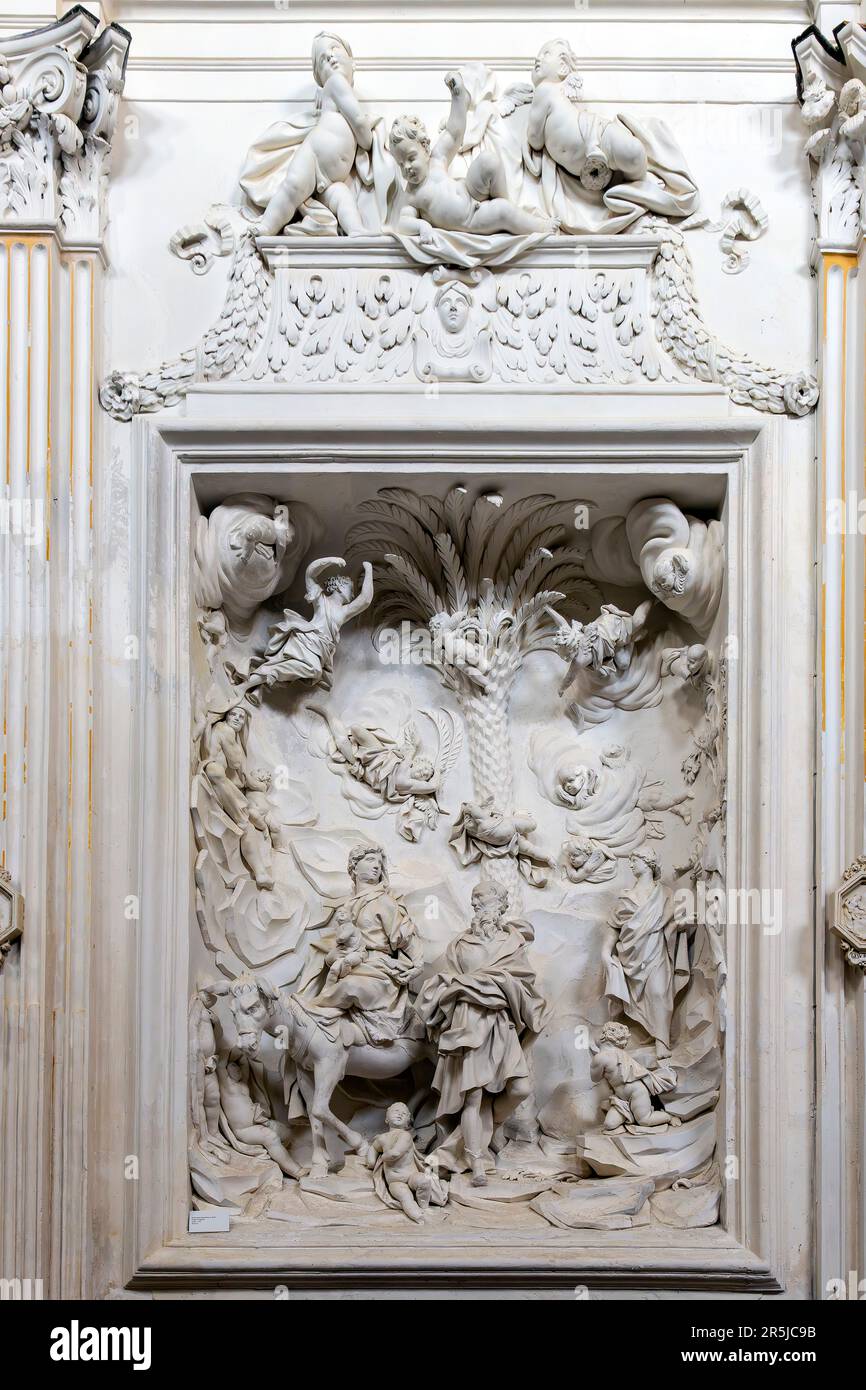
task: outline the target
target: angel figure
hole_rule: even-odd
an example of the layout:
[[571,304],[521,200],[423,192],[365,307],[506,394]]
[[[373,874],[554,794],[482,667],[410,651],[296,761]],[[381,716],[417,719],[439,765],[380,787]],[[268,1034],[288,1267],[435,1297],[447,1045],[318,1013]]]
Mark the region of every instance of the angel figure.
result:
[[551,606],[545,609],[555,621],[559,630],[554,637],[554,645],[564,649],[564,657],[569,662],[566,674],[559,687],[559,694],[564,695],[575,682],[583,670],[589,670],[606,680],[619,676],[628,670],[636,644],[646,633],[648,616],[652,607],[652,600],[647,600],[638,606],[632,615],[612,604],[602,604],[600,616],[586,625],[574,619],[569,625]]
[[489,660],[485,652],[483,627],[479,619],[471,617],[462,609],[453,614],[446,611],[436,613],[429,619],[428,626],[433,642],[433,664],[449,675],[451,688],[459,688],[455,673],[459,673],[485,693],[489,688]]
[[[665,829],[657,813],[669,813],[689,825],[692,817],[693,793],[686,788],[674,793],[632,757],[629,747],[611,742],[597,750],[557,730],[541,726],[530,737],[528,764],[536,779],[539,790],[549,803],[566,808],[566,828],[571,841],[582,842],[617,859],[625,858],[649,839],[664,839]],[[588,878],[585,872],[574,878],[572,869],[577,849],[563,858],[567,876],[575,883]],[[601,872],[601,865],[593,859],[592,873]]]
[[595,1083],[606,1082],[611,1094],[602,1105],[605,1111],[603,1131],[609,1134],[630,1125],[645,1127],[680,1126],[681,1119],[653,1106],[653,1099],[675,1089],[677,1075],[669,1063],[658,1064],[651,1069],[638,1062],[629,1049],[631,1041],[629,1028],[624,1023],[611,1021],[602,1026],[598,1044],[590,1043],[590,1078]]
[[443,132],[433,147],[423,122],[416,116],[404,115],[395,120],[390,130],[389,147],[405,179],[409,201],[401,210],[397,231],[417,236],[422,246],[433,243],[433,228],[477,233],[546,234],[557,230],[556,220],[521,208],[509,199],[504,164],[496,151],[483,151],[472,162],[464,180],[450,176],[449,167],[463,145],[471,97],[459,72],[447,72],[445,82],[451,93],[451,109]]
[[188,1016],[188,1071],[190,1110],[195,1139],[203,1153],[209,1158],[222,1162],[228,1162],[228,1146],[220,1131],[220,1095],[217,1074],[217,1053],[222,1041],[222,1033],[216,1009],[217,995],[207,984],[200,984],[191,998]]
[[561,853],[561,864],[564,877],[573,884],[607,882],[616,876],[618,869],[618,858],[603,844],[593,840],[587,836],[577,836],[564,842]]
[[417,844],[424,828],[435,829],[441,813],[447,813],[439,800],[439,792],[462,747],[462,734],[453,717],[445,711],[420,711],[437,729],[439,740],[435,759],[423,753],[417,729],[412,721],[407,721],[397,739],[380,727],[357,723],[347,726],[323,706],[311,703],[306,707],[326,721],[333,745],[330,760],[334,771],[346,770],[355,781],[362,783],[386,803],[399,806],[399,834],[406,840]]
[[[312,562],[307,568],[305,599],[313,608],[312,618],[305,618],[290,609],[284,609],[284,619],[270,628],[269,641],[263,656],[250,663],[250,676],[244,681],[243,691],[249,698],[258,687],[297,682],[303,682],[330,690],[333,676],[333,660],[343,626],[370,606],[373,596],[372,568],[369,562],[363,562],[364,577],[360,592],[356,597],[351,579],[343,575],[331,575],[322,586],[318,581],[321,574],[330,567],[345,568],[345,560],[339,557],[325,557]],[[226,672],[234,682],[242,679],[236,668],[226,662]]]
[[270,792],[273,780],[271,771],[265,768],[247,769],[246,776],[246,798],[250,811],[251,819],[268,837],[272,846],[277,849],[283,849],[284,824],[278,808],[270,796]]
[[361,153],[373,150],[374,130],[355,93],[353,56],[348,44],[337,36],[323,31],[313,41],[311,58],[314,78],[318,89],[315,119],[307,129],[287,130],[278,126],[251,149],[241,176],[241,184],[253,204],[263,208],[256,227],[259,233],[276,237],[311,199],[318,199],[336,220],[341,231],[350,236],[362,235],[366,231],[349,178]]
[[478,863],[485,859],[510,857],[516,859],[519,872],[526,881],[537,887],[546,886],[547,876],[542,870],[555,868],[554,860],[544,854],[526,837],[537,829],[537,822],[527,814],[503,812],[496,808],[492,797],[488,797],[479,803],[467,802],[462,805],[459,817],[452,830],[450,842],[463,868]]
[[389,1207],[401,1209],[414,1223],[423,1223],[428,1207],[446,1205],[449,1194],[448,1184],[438,1178],[419,1153],[414,1142],[411,1113],[405,1104],[396,1101],[385,1113],[386,1131],[376,1137],[369,1146],[365,1161],[373,1170],[374,1187],[378,1197]]
[[645,178],[649,168],[646,146],[619,119],[607,120],[586,110],[577,109],[582,85],[577,73],[577,57],[566,40],[556,39],[544,44],[536,57],[532,74],[533,92],[527,126],[527,165],[537,176],[540,172],[538,154],[544,150],[558,166],[577,178],[586,190],[601,192],[616,178],[621,181],[637,181]]

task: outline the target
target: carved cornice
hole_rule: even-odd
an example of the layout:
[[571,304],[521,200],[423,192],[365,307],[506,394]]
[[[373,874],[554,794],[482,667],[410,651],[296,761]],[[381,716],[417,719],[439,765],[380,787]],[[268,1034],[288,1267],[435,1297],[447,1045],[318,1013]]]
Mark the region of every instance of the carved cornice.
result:
[[792,42],[797,71],[797,93],[803,119],[809,131],[804,150],[811,163],[818,228],[818,248],[822,251],[857,252],[866,226],[866,203],[863,196],[866,161],[863,142],[866,137],[866,27],[848,22],[838,26],[829,40],[813,25]]
[[[702,317],[684,236],[668,223],[653,223],[641,236],[559,237],[539,245],[505,268],[465,270],[418,266],[394,237],[258,237],[236,210],[223,206],[212,208],[202,225],[181,228],[170,248],[201,275],[220,257],[231,257],[225,304],[218,320],[198,343],[173,360],[145,373],[112,371],[99,390],[102,407],[120,421],[178,404],[195,383],[237,380],[326,384],[492,380],[527,389],[546,383],[645,385],[690,379],[724,386],[735,403],[773,414],[805,415],[817,404],[817,383],[809,373],[763,365],[719,340]],[[435,308],[447,284],[455,284],[467,305],[467,339],[475,343],[473,354],[456,354],[457,336],[443,342]]]
[[0,60],[0,224],[8,228],[55,230],[66,244],[98,245],[102,237],[103,189],[123,85],[130,35],[115,23],[98,32],[99,20],[79,6],[55,24],[6,40]]

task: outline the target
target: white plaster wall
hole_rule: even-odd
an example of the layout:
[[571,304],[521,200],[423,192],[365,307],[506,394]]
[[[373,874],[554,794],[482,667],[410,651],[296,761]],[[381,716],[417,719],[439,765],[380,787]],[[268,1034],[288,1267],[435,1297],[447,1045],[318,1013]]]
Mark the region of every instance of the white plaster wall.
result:
[[[585,99],[605,111],[624,107],[666,119],[677,133],[713,219],[726,192],[745,187],[758,194],[771,219],[768,235],[751,248],[752,266],[740,277],[723,276],[716,235],[696,231],[689,239],[705,318],[723,337],[769,363],[811,369],[815,356],[814,292],[807,265],[812,222],[789,42],[810,21],[806,6],[791,3],[619,4],[590,0],[588,5],[404,4],[398,20],[386,5],[292,3],[119,0],[102,8],[133,33],[133,46],[109,194],[104,361],[110,367],[145,369],[193,344],[218,311],[223,291],[223,264],[201,279],[167,253],[168,237],[182,224],[198,220],[212,202],[231,199],[246,146],[273,120],[305,104],[312,91],[308,57],[312,35],[325,26],[346,36],[357,55],[357,91],[387,117],[414,108],[434,126],[445,109],[443,72],[463,59],[485,59],[506,78],[522,80],[541,41],[563,33],[584,59]],[[135,1050],[149,1041],[134,1036],[131,973],[136,926],[123,918],[126,895],[140,894],[146,921],[147,885],[138,882],[139,835],[131,813],[139,777],[139,665],[125,658],[124,639],[139,632],[130,579],[143,543],[132,497],[130,430],[103,417],[95,520],[98,542],[95,825],[98,898],[94,987],[101,1004],[90,1055],[100,1080],[90,1117],[90,1287],[97,1297],[119,1289],[119,1233],[133,1215],[134,1190],[122,1177],[123,1156],[133,1151],[131,1093]],[[777,562],[785,576],[785,620],[791,637],[784,679],[792,692],[775,750],[784,764],[785,924],[773,947],[788,992],[783,1032],[766,1027],[775,1047],[783,1037],[788,1075],[785,1193],[788,1234],[788,1297],[809,1296],[811,1257],[812,752],[813,676],[814,426],[808,419],[775,423],[785,467],[784,516],[779,518]],[[5,5],[1,34],[54,17],[33,4]]]

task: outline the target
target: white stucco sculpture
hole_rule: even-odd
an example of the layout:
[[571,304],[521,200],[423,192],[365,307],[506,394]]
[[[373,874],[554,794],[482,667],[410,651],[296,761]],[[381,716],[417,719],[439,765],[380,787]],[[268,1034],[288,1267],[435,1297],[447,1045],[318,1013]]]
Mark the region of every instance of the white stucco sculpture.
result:
[[[659,1152],[678,1178],[709,1162],[716,1142],[706,1123],[719,1099],[724,977],[720,932],[674,910],[675,878],[710,873],[711,845],[723,840],[724,774],[717,632],[697,642],[688,622],[650,594],[623,532],[628,557],[614,579],[587,575],[592,549],[575,540],[575,503],[565,495],[531,494],[510,478],[500,486],[362,487],[324,507],[328,537],[345,554],[307,564],[308,620],[289,609],[262,651],[270,598],[249,615],[250,638],[200,631],[193,773],[196,911],[204,947],[214,956],[236,1036],[213,1049],[223,1147],[190,1142],[190,1174],[196,1200],[233,1201],[216,1167],[246,1184],[235,1204],[245,1221],[264,1208],[280,1219],[307,1222],[320,1215],[364,1226],[408,1217],[423,1230],[447,1196],[447,1227],[535,1220],[578,1226],[599,1217],[643,1224],[651,1215],[631,1194],[539,1200],[583,1171],[625,1173],[642,1191]],[[605,1017],[631,1031],[621,1056],[588,1057],[574,1048],[575,1019]],[[563,644],[571,667],[565,683],[589,714],[578,737],[558,688]],[[307,788],[313,818],[295,819],[284,786],[288,771]],[[686,863],[693,811],[701,840],[685,870],[665,869],[646,843],[664,842],[666,865]],[[204,1059],[196,1063],[194,1095],[214,1090]],[[343,575],[325,572],[363,564],[361,592]],[[466,931],[460,906],[471,889],[473,917]],[[370,605],[373,623],[344,626]],[[618,1102],[598,1112],[605,1082]]]
[[473,1186],[484,1186],[494,1163],[490,1145],[498,1145],[497,1131],[530,1092],[529,1072],[524,1050],[529,1038],[540,1031],[544,1017],[544,1002],[535,987],[535,974],[526,951],[533,934],[528,924],[508,920],[508,894],[496,883],[482,881],[472,892],[473,917],[468,929],[447,948],[443,970],[431,977],[419,993],[415,1007],[434,1038],[439,1057],[432,1085],[438,1094],[437,1119],[455,1127],[437,1148],[435,1158],[447,1171],[471,1170]]
[[239,1142],[252,1148],[264,1151],[286,1177],[298,1179],[304,1170],[293,1160],[289,1151],[291,1132],[287,1126],[274,1119],[267,1093],[249,1058],[242,1050],[235,1048],[218,1057],[216,1070],[222,1111],[226,1122]]
[[355,94],[353,55],[345,40],[324,31],[315,37],[312,48],[313,75],[318,88],[315,109],[293,120],[276,123],[249,151],[239,180],[252,206],[260,211],[257,226],[262,235],[277,235],[301,213],[302,230],[340,230],[349,236],[362,235],[368,230],[361,216],[352,177],[368,186],[375,184],[383,209],[389,180],[380,140],[377,146],[374,125]]
[[[260,797],[267,793],[267,786],[258,769],[248,769],[247,741],[251,709],[243,703],[236,703],[223,714],[211,714],[207,718],[200,745],[200,761],[197,776],[204,779],[217,804],[238,836],[241,854],[260,889],[274,886],[271,831],[268,809],[261,804]],[[252,802],[248,792],[255,793]]]
[[510,200],[505,167],[494,151],[482,152],[472,161],[464,178],[456,178],[448,171],[463,144],[471,97],[459,71],[450,71],[444,80],[451,93],[451,107],[443,132],[433,145],[422,121],[416,116],[401,116],[392,125],[388,144],[399,166],[406,186],[406,199],[399,214],[398,231],[416,236],[423,246],[434,246],[433,228],[456,232],[470,232],[485,236],[497,233],[516,235],[547,234],[556,229],[556,220],[522,209]]
[[542,794],[552,803],[568,809],[565,821],[568,834],[606,850],[609,854],[625,858],[648,839],[661,839],[665,832],[658,813],[667,812],[689,824],[692,792],[671,793],[631,756],[629,747],[611,742],[596,748],[556,728],[535,729],[530,741],[528,762]]
[[606,1082],[610,1093],[604,1105],[605,1114],[603,1127],[606,1132],[614,1132],[628,1124],[646,1127],[655,1127],[680,1123],[679,1119],[653,1106],[653,1099],[673,1089],[676,1083],[676,1074],[668,1063],[657,1064],[652,1068],[646,1067],[635,1058],[630,1050],[631,1037],[627,1025],[616,1022],[609,1022],[601,1028],[598,1044],[591,1044],[590,1078],[596,1083]]
[[296,682],[330,689],[334,656],[343,626],[368,608],[373,598],[372,568],[368,561],[363,564],[364,576],[358,595],[349,576],[333,575],[322,584],[318,580],[326,569],[345,566],[345,561],[339,557],[324,557],[313,562],[307,567],[305,599],[313,608],[312,617],[306,618],[290,609],[285,609],[283,619],[271,628],[268,643],[262,656],[253,660],[246,678],[233,666],[228,673],[239,685],[238,693],[258,701],[260,688]]
[[375,818],[391,807],[397,812],[400,836],[411,842],[418,842],[425,829],[435,830],[443,808],[440,799],[443,783],[462,748],[462,732],[454,718],[444,710],[419,712],[436,731],[438,744],[428,754],[424,749],[416,724],[409,718],[397,734],[392,734],[379,725],[357,722],[347,725],[325,706],[310,702],[306,708],[323,720],[330,735],[327,747],[328,764],[344,781],[344,794],[358,814],[366,818]]
[[444,1206],[448,1199],[448,1185],[437,1176],[434,1167],[425,1164],[414,1142],[411,1112],[405,1104],[396,1101],[385,1113],[386,1130],[375,1137],[369,1147],[367,1162],[372,1167],[375,1192],[387,1206],[399,1207],[410,1220],[423,1224],[429,1205]]
[[603,948],[606,993],[614,1008],[642,1027],[654,1043],[658,1057],[669,1055],[671,1040],[671,1022],[676,998],[688,983],[690,972],[684,925],[673,913],[669,894],[661,881],[661,871],[655,851],[646,847],[633,852],[629,860],[634,878],[634,887],[622,896],[608,926],[607,939]]
[[719,520],[706,522],[686,513],[667,497],[650,497],[636,504],[625,517],[610,517],[596,525],[590,534],[586,565],[588,574],[595,578],[622,584],[642,583],[664,605],[703,635],[709,631],[721,600],[724,568],[724,530]]
[[673,134],[662,121],[642,119],[622,112],[611,118],[592,111],[583,102],[578,57],[565,39],[555,39],[545,42],[538,51],[531,74],[531,86],[511,87],[509,94],[515,108],[529,102],[526,117],[518,109],[507,127],[511,139],[522,128],[522,162],[528,174],[539,183],[543,206],[555,216],[563,230],[578,233],[597,232],[616,233],[632,226],[648,212],[677,219],[692,215],[699,205],[699,190]]
[[231,634],[241,639],[248,635],[251,621],[258,608],[273,595],[288,588],[317,529],[315,519],[308,508],[277,502],[274,498],[244,492],[230,497],[213,508],[209,516],[198,518],[195,537],[196,598],[201,608],[223,616]]
[[545,869],[552,868],[554,861],[527,838],[537,829],[536,820],[524,813],[505,813],[499,809],[492,798],[486,798],[482,803],[465,802],[452,829],[450,844],[464,867],[492,860],[513,859],[523,879],[535,886],[542,886],[546,881]]

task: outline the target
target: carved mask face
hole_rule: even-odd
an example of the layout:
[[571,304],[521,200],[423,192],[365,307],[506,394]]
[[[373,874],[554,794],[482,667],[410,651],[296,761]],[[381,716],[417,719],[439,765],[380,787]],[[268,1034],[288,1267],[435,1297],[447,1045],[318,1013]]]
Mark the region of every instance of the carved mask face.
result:
[[470,310],[470,305],[465,295],[453,287],[443,292],[437,304],[437,314],[446,332],[450,334],[459,334],[466,326]]

